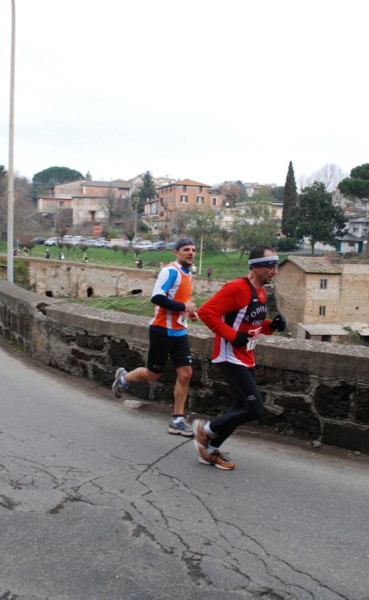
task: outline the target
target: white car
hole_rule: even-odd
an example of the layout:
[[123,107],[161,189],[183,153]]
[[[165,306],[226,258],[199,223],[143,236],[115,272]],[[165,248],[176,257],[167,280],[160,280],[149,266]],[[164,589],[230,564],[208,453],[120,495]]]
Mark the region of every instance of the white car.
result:
[[63,237],[63,243],[68,244],[68,243],[72,243],[73,240],[73,236],[71,235],[66,235],[64,236]]
[[62,241],[60,237],[51,237],[45,241],[44,244],[46,246],[58,246],[61,242]]
[[143,240],[141,241],[133,244],[133,247],[134,249],[151,250],[153,249],[153,243],[148,240]]
[[73,236],[73,238],[71,242],[74,246],[84,244],[86,242],[86,238],[82,236]]

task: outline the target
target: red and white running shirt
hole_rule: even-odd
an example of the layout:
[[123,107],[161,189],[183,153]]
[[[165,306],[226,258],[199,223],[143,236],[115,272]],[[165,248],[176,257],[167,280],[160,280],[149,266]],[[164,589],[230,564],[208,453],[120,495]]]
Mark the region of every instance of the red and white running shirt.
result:
[[[255,366],[254,349],[260,334],[272,335],[275,331],[269,327],[271,320],[267,319],[266,299],[267,299],[265,287],[255,288],[247,278],[240,278],[224,285],[215,295],[202,305],[198,312],[200,318],[215,335],[212,359],[212,363],[228,362],[253,367]],[[241,348],[235,348],[232,344],[238,332],[245,332],[250,336],[249,343]]]

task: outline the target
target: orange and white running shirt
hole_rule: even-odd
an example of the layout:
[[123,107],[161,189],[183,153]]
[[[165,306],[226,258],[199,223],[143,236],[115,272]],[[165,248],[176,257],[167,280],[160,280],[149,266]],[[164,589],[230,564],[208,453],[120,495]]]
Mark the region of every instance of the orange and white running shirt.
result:
[[165,301],[166,307],[156,304],[154,317],[150,322],[149,327],[154,330],[169,336],[177,336],[186,335],[187,331],[187,327],[186,314],[183,306],[182,310],[178,307],[177,303],[183,304],[190,300],[192,293],[192,279],[191,272],[182,266],[176,261],[174,261],[163,267],[160,271],[151,296],[152,299],[162,296],[173,303],[173,310],[170,309],[170,302]]

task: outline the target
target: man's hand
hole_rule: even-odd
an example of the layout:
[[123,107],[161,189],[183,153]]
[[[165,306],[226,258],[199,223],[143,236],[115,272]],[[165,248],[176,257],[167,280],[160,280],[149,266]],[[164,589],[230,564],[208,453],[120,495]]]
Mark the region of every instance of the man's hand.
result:
[[185,313],[186,311],[189,315],[197,312],[196,304],[192,301],[190,300],[185,303]]
[[250,337],[246,332],[238,332],[236,335],[235,339],[231,342],[233,346],[237,348],[241,348],[244,346],[246,346]]
[[286,327],[286,321],[282,315],[278,313],[270,323],[270,326],[273,330],[281,332],[285,331]]
[[199,319],[198,315],[196,311],[192,311],[194,312],[188,313],[188,317],[192,322],[193,320],[193,322],[198,320]]

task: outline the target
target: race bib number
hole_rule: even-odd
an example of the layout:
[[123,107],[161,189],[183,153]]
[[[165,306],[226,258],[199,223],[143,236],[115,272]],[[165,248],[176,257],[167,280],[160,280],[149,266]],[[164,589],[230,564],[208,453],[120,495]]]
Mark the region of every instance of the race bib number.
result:
[[257,339],[254,338],[249,340],[246,346],[247,351],[254,350],[256,346],[257,342]]
[[253,335],[250,337],[246,346],[246,351],[254,350],[256,346],[261,330],[261,327],[260,327],[250,330],[249,331],[249,335]]
[[178,323],[182,326],[186,328],[188,327],[187,317],[186,313],[180,313],[179,318],[178,316],[177,323]]

